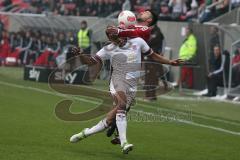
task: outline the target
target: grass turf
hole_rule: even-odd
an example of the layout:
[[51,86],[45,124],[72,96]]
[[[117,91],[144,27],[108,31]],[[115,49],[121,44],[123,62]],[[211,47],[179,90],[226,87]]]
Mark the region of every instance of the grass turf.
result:
[[[129,121],[128,130],[128,140],[135,145],[134,151],[127,155],[122,155],[119,146],[114,146],[109,143],[110,139],[106,137],[104,132],[93,136],[77,144],[69,144],[69,137],[73,134],[78,132],[83,128],[92,126],[99,121],[102,117],[86,122],[67,122],[59,120],[54,113],[54,105],[64,98],[60,96],[41,92],[22,87],[31,87],[53,92],[49,89],[47,84],[31,82],[22,80],[22,68],[6,68],[2,67],[0,70],[0,124],[1,128],[0,135],[0,159],[5,160],[48,160],[52,159],[63,160],[110,160],[114,159],[145,160],[204,160],[214,160],[239,160],[240,154],[240,136],[216,130],[174,121],[168,122],[143,122]],[[234,104],[211,101],[193,101],[167,100],[163,98],[159,98],[157,102],[150,103],[139,101],[133,109],[156,114],[157,109],[166,109],[175,113],[183,112],[191,110],[192,121],[196,123],[236,132],[240,132],[240,108],[239,104]],[[83,102],[76,102],[72,107],[72,111],[76,112],[88,110],[96,106],[90,102],[85,101]],[[107,89],[107,82],[101,81],[97,81],[92,87],[103,89]]]

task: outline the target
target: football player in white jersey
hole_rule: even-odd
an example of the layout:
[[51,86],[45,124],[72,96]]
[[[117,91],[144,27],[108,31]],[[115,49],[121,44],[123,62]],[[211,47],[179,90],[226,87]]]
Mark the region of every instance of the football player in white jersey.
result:
[[181,60],[169,60],[153,52],[152,50],[142,38],[135,38],[131,39],[121,38],[109,36],[110,40],[112,43],[104,47],[95,54],[97,55],[91,57],[83,55],[80,48],[76,47],[72,49],[73,54],[78,55],[83,63],[88,65],[103,64],[104,60],[109,59],[111,63],[112,69],[112,73],[110,87],[110,91],[113,97],[114,103],[113,110],[110,111],[105,118],[96,125],[90,128],[86,128],[79,133],[74,135],[70,138],[70,142],[74,143],[79,141],[87,137],[103,131],[108,128],[111,124],[113,119],[116,118],[116,122],[119,133],[119,136],[121,144],[122,152],[126,154],[133,149],[133,144],[128,143],[126,135],[127,123],[126,111],[129,106],[130,108],[131,101],[134,99],[137,87],[137,82],[140,77],[141,63],[141,56],[148,56],[158,62],[164,64],[175,65],[179,65],[181,62]]

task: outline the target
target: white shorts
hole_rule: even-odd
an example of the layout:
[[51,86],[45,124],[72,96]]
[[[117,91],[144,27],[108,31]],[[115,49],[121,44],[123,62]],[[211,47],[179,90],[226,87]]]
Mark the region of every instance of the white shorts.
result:
[[128,110],[130,106],[134,103],[137,90],[137,80],[135,79],[129,80],[129,79],[124,81],[120,80],[119,81],[115,79],[115,84],[113,79],[111,79],[110,84],[110,91],[111,95],[115,95],[116,93],[120,91],[124,92],[127,98],[127,100],[126,109]]

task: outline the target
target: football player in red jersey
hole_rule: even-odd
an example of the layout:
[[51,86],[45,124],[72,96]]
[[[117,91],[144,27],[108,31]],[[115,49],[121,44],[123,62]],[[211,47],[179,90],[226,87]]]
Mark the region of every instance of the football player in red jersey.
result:
[[149,40],[152,28],[157,22],[158,21],[158,17],[154,12],[150,10],[147,10],[137,15],[137,22],[139,23],[132,28],[123,29],[115,26],[108,26],[106,30],[106,33],[113,36],[124,37],[132,38],[136,37],[140,37],[144,39],[147,43]]

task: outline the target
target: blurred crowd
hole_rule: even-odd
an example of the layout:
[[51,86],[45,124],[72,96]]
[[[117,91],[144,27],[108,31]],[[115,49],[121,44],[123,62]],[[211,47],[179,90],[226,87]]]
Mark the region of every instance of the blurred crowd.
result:
[[151,8],[157,13],[159,14],[159,18],[162,20],[186,21],[196,20],[200,22],[203,22],[208,21],[216,17],[225,13],[229,10],[229,6],[230,4],[232,9],[237,7],[240,5],[240,1],[236,0],[231,1],[229,0],[163,0],[161,1],[157,0],[153,0],[150,4]]
[[0,7],[4,7],[8,6],[12,4],[12,0],[2,0],[0,3]]
[[76,32],[72,31],[67,31],[63,32],[61,31],[53,34],[46,31],[41,31],[29,29],[25,30],[22,30],[18,32],[12,32],[8,33],[6,30],[2,31],[2,37],[0,47],[0,63],[7,62],[6,59],[7,58],[18,60],[12,63],[17,63],[20,65],[26,65],[30,64],[42,66],[49,66],[56,67],[56,57],[63,52],[65,47],[72,45],[77,45],[77,41]]
[[91,35],[92,33],[88,26],[87,22],[85,20],[81,21],[79,30],[58,30],[60,31],[55,30],[54,32],[48,28],[43,28],[39,29],[33,28],[24,28],[17,32],[7,32],[4,28],[0,29],[0,64],[7,65],[29,65],[29,64],[33,65],[49,67],[55,67],[61,63],[64,63],[73,56],[69,50],[72,46],[78,46],[83,49],[86,54],[90,54],[91,50]]
[[27,1],[30,5],[29,9],[28,9],[23,12],[38,13],[51,12],[56,15],[63,15],[70,16],[68,15],[81,16],[95,16],[104,17],[116,11],[120,11],[123,3],[123,0],[57,0],[53,1],[49,0],[25,0],[26,3]]
[[[146,9],[151,9],[155,11],[159,16],[159,20],[178,21],[194,21],[203,22],[208,21],[214,18],[227,12],[230,8],[232,9],[240,6],[240,0],[54,0],[24,0],[22,1],[29,5],[20,11],[26,13],[37,13],[37,14],[50,12],[56,15],[63,15],[70,16],[68,15],[79,16],[94,16],[105,17],[115,12],[118,12],[122,10],[132,10],[138,12],[140,12]],[[11,4],[13,0],[4,0],[0,5],[5,7]]]

